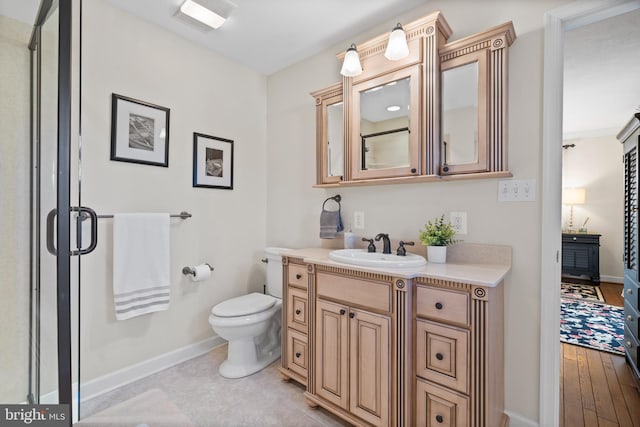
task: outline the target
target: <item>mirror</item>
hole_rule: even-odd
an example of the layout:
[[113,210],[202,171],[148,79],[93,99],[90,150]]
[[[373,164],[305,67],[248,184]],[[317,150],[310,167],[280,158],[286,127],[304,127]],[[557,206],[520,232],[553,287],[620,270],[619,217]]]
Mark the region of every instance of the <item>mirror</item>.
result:
[[415,66],[354,85],[352,90],[353,126],[350,140],[351,156],[351,171],[352,179],[368,179],[372,178],[406,176],[418,173],[419,155],[419,135],[418,128],[420,107],[419,80],[420,67]]
[[410,79],[405,78],[368,89],[360,93],[360,126],[361,148],[361,170],[409,167],[409,123]]
[[327,175],[330,177],[342,177],[344,166],[343,160],[344,144],[343,115],[344,105],[342,101],[327,105],[327,150],[326,154],[327,160]]
[[478,63],[474,62],[447,70],[442,73],[442,158],[443,166],[465,164],[478,162]]
[[316,179],[317,185],[334,184],[342,182],[344,173],[344,159],[345,151],[343,87],[342,83],[337,83],[324,89],[311,93],[316,101]]
[[440,170],[443,175],[452,174],[481,172],[488,171],[487,156],[489,139],[487,135],[487,86],[486,51],[476,51],[462,55],[441,64],[441,140],[440,148],[441,165]]

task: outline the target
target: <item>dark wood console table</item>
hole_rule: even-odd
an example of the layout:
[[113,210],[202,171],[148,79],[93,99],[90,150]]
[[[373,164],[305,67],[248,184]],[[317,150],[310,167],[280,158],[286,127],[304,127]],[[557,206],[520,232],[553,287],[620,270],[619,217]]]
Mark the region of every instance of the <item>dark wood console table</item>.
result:
[[597,284],[600,282],[599,263],[599,245],[600,234],[578,233],[562,233],[562,276],[575,276],[582,277],[586,276],[593,282]]

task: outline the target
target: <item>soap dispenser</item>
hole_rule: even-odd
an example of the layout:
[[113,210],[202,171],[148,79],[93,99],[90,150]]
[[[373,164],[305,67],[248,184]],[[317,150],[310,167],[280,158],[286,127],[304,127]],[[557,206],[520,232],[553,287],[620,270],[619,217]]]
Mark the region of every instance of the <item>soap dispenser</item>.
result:
[[349,225],[348,231],[347,231],[343,233],[344,241],[344,248],[347,249],[354,249],[355,247],[356,242],[356,238],[355,234],[351,231],[351,227]]

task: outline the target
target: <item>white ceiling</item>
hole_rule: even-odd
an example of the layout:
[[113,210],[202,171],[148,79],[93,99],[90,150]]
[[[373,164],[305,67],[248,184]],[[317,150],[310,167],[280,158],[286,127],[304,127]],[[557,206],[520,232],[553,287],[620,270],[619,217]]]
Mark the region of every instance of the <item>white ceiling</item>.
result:
[[565,138],[614,135],[629,121],[634,113],[639,111],[640,101],[640,9],[632,12],[602,21],[565,33],[565,57],[563,125]]
[[[394,21],[395,17],[424,3],[429,0],[232,0],[237,6],[226,23],[220,29],[204,33],[173,16],[183,0],[107,0],[112,4],[180,35],[263,74],[268,75],[364,32],[379,24]],[[623,126],[640,105],[640,11],[636,11],[567,32],[565,38],[564,136],[571,137],[613,132]],[[40,0],[0,0],[0,14],[33,23]],[[512,49],[519,48],[517,39]]]

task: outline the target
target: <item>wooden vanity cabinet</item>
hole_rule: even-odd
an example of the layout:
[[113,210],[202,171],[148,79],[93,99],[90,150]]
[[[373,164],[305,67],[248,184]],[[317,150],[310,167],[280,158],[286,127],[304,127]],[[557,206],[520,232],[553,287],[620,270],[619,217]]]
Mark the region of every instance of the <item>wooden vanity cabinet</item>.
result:
[[508,417],[504,416],[503,337],[503,285],[481,286],[444,280],[422,278],[408,279],[384,274],[313,263],[304,264],[301,259],[284,257],[283,262],[284,273],[283,351],[280,371],[285,379],[292,379],[306,385],[305,396],[309,405],[322,407],[356,426],[411,426],[502,427],[508,425]]

